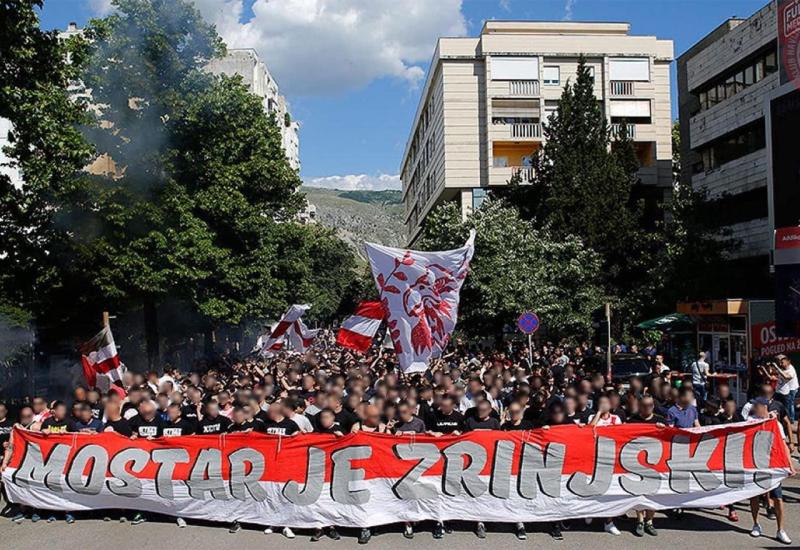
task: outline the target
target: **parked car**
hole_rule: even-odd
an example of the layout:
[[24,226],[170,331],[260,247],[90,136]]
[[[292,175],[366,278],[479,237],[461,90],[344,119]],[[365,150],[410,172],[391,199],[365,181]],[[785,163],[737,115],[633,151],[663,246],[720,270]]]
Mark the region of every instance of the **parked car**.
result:
[[[644,357],[634,354],[613,354],[612,359],[611,375],[612,381],[616,383],[620,382],[625,383],[632,377],[637,376],[647,376],[651,371],[650,364]],[[607,372],[606,355],[595,355],[587,358],[584,363],[585,368],[589,373],[599,372],[605,376]]]

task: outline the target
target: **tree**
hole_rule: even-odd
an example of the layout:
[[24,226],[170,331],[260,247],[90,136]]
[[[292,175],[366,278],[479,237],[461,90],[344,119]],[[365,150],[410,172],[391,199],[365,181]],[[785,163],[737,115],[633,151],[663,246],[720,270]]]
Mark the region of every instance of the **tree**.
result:
[[601,272],[606,296],[610,297],[620,315],[615,317],[624,324],[632,324],[648,304],[652,303],[653,290],[641,278],[651,264],[652,255],[657,247],[657,240],[652,232],[646,230],[642,206],[635,198],[638,165],[632,143],[623,124],[620,132],[613,136],[594,92],[594,80],[582,57],[575,82],[566,84],[556,110],[544,124],[545,143],[534,161],[535,175],[531,185],[510,184],[509,189],[498,192],[519,210],[523,218],[532,221],[535,227],[547,229],[556,240],[575,235],[589,248],[598,253],[602,260]]
[[455,204],[446,204],[437,208],[426,220],[420,240],[420,249],[439,250],[462,246],[471,228],[476,229],[475,253],[461,296],[459,327],[469,335],[477,337],[491,335],[501,337],[504,326],[511,325],[524,310],[535,310],[549,329],[562,336],[585,336],[589,333],[591,312],[604,302],[599,278],[601,258],[573,236],[555,237],[549,231],[521,218],[517,210],[500,200],[486,200],[466,221],[462,221],[460,209]]
[[[68,309],[85,312],[87,307],[83,294],[74,295],[74,289],[86,286],[81,270],[67,250],[70,236],[63,223],[65,198],[80,192],[85,182],[81,170],[92,156],[93,149],[84,139],[78,127],[88,122],[85,101],[71,97],[67,87],[78,77],[78,67],[86,53],[86,42],[77,38],[61,42],[55,33],[40,30],[37,12],[42,0],[4,0],[0,5],[0,116],[10,121],[13,127],[5,153],[11,160],[11,168],[18,170],[24,183],[15,185],[5,173],[0,174],[0,308],[18,320],[32,319],[46,327],[59,324]],[[66,63],[69,55],[76,63]]]

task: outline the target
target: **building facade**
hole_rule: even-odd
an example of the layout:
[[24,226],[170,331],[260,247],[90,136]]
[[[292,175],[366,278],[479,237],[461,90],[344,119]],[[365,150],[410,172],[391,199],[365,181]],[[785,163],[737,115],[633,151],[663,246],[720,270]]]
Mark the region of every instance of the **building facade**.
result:
[[555,110],[565,83],[576,78],[579,55],[583,54],[595,78],[595,94],[615,133],[624,120],[634,141],[641,168],[639,176],[642,183],[662,198],[671,188],[671,114],[669,72],[673,54],[673,42],[650,36],[631,36],[628,23],[533,22],[529,21],[487,21],[478,38],[441,38],[438,42],[402,161],[401,172],[407,238],[411,243],[417,238],[425,217],[441,202],[456,201],[465,216],[480,204],[492,187],[505,185],[517,173],[524,181],[532,179],[531,159],[542,146],[542,123]]
[[720,296],[771,297],[770,256],[772,245],[772,226],[769,218],[767,124],[769,106],[768,99],[779,86],[776,5],[772,1],[748,18],[730,18],[680,56],[677,63],[681,136],[682,181],[699,190],[705,188],[711,201],[709,220],[721,228],[738,244],[723,269],[725,276],[720,278]]
[[296,169],[300,170],[299,141],[299,124],[292,119],[285,97],[280,94],[277,83],[270,73],[265,64],[260,60],[256,51],[252,49],[232,49],[228,48],[226,57],[212,60],[206,67],[208,71],[215,74],[240,75],[250,92],[262,98],[264,109],[268,112],[274,114],[276,121],[280,127],[283,147],[290,165]]

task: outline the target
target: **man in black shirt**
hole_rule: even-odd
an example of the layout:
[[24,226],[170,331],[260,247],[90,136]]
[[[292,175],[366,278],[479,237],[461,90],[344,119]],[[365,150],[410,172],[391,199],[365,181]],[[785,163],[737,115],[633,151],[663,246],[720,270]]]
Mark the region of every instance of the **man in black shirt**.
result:
[[195,433],[194,429],[196,424],[182,417],[181,405],[177,403],[173,403],[169,405],[167,410],[169,421],[163,428],[163,436],[168,437],[173,437],[191,435]]
[[254,426],[252,421],[248,420],[246,411],[242,407],[236,406],[233,409],[232,417],[233,419],[232,423],[228,426],[227,431],[229,433],[249,432],[253,430]]
[[42,425],[41,431],[45,433],[67,433],[69,430],[69,422],[67,419],[67,407],[62,401],[55,401],[52,407],[52,415],[45,419]]
[[428,427],[428,433],[437,437],[448,434],[453,434],[458,435],[464,431],[463,422],[463,415],[454,409],[454,403],[452,397],[448,396],[444,396],[441,401],[439,409],[435,411]]
[[523,408],[520,403],[516,401],[510,404],[507,410],[508,419],[502,424],[501,429],[504,431],[521,431],[533,429],[533,423],[523,418]]
[[[345,408],[343,406],[339,397],[335,396],[331,396],[328,401],[328,408],[334,411],[335,419],[335,429],[342,432],[344,434],[350,433],[353,425],[357,422],[358,418],[351,412]],[[319,420],[315,416],[315,423]]]
[[282,412],[282,405],[277,402],[270,404],[268,412],[268,419],[259,430],[265,433],[273,435],[280,435],[289,436],[300,431],[296,423],[284,416]]
[[163,434],[164,423],[158,415],[156,403],[148,399],[141,402],[138,408],[138,414],[132,417],[129,421],[132,431],[132,440],[140,437],[149,439],[159,437]]
[[5,449],[5,444],[9,441],[11,432],[14,424],[8,416],[8,411],[7,407],[4,403],[0,403],[0,450]]
[[490,402],[486,399],[479,401],[477,408],[477,412],[476,416],[467,418],[464,422],[464,431],[485,430],[500,430],[500,421],[491,415],[493,410]]
[[715,398],[711,397],[706,399],[703,409],[698,419],[701,426],[710,426],[722,424],[722,420],[718,416],[720,412],[720,402]]
[[198,424],[197,434],[202,435],[226,433],[231,424],[231,420],[219,414],[219,405],[214,401],[209,401],[205,407],[205,413]]
[[109,400],[105,407],[106,422],[103,429],[104,432],[115,432],[126,437],[131,437],[133,432],[128,421],[121,416],[119,403],[115,401]]
[[645,423],[666,426],[667,422],[665,417],[655,413],[655,401],[651,396],[647,395],[640,398],[638,404],[638,412],[627,419],[627,423]]

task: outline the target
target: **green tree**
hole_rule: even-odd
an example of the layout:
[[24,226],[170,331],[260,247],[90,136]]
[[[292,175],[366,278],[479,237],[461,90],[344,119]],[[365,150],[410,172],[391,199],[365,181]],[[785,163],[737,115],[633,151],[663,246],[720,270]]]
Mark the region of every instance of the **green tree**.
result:
[[462,246],[471,228],[476,229],[475,253],[468,276],[462,289],[459,328],[471,336],[502,335],[503,326],[513,324],[520,312],[534,309],[553,333],[565,336],[586,336],[590,330],[591,312],[604,302],[600,281],[601,258],[572,235],[556,237],[547,230],[521,218],[517,210],[500,200],[488,200],[464,222],[456,205],[446,204],[437,208],[426,220],[420,240],[420,249],[440,250]]
[[[86,282],[68,249],[71,237],[63,225],[64,199],[78,192],[84,184],[81,170],[93,153],[92,147],[83,139],[79,127],[87,122],[84,100],[70,97],[68,88],[78,77],[78,65],[85,56],[86,42],[80,39],[59,41],[55,32],[45,32],[40,29],[37,13],[42,4],[41,0],[6,0],[0,3],[0,95],[0,117],[8,119],[13,126],[5,152],[25,183],[16,186],[5,173],[0,174],[0,308],[19,321],[32,318],[45,327],[59,325],[67,309],[86,311],[89,307],[82,295],[76,296],[73,291],[77,286],[84,287]],[[66,62],[68,55],[76,62],[71,64]]]
[[649,268],[658,242],[654,234],[646,229],[642,206],[635,198],[638,164],[632,143],[623,124],[619,133],[613,135],[594,92],[594,78],[581,57],[575,82],[566,84],[556,110],[543,125],[545,142],[535,161],[535,175],[533,185],[522,185],[512,181],[508,189],[498,192],[518,208],[523,218],[532,221],[537,228],[546,228],[557,239],[575,235],[589,248],[598,253],[602,259],[601,272],[606,295],[610,297],[617,311],[618,331],[633,323],[647,305],[652,303],[654,289],[643,282],[643,275]]

